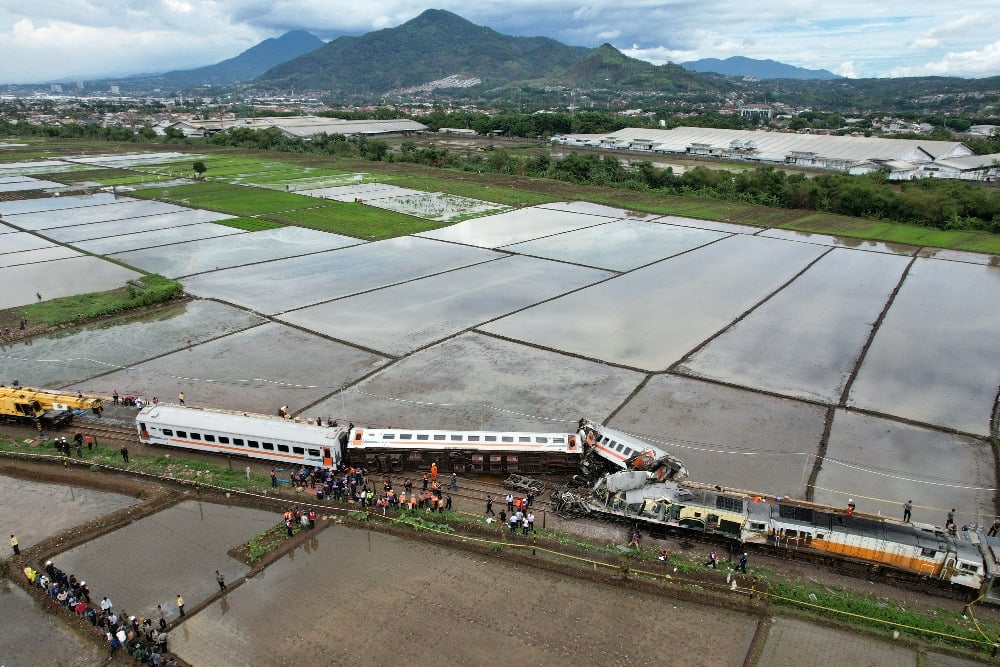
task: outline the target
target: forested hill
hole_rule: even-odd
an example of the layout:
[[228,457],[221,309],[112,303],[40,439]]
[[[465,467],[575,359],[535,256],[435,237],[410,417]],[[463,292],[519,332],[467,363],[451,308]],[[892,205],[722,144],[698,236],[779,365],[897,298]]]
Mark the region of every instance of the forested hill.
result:
[[514,37],[503,35],[489,28],[478,26],[452,13],[442,10],[428,10],[401,26],[368,33],[358,37],[341,37],[310,53],[275,67],[260,77],[260,83],[282,88],[330,90],[335,94],[354,94],[377,93],[422,84],[453,75],[461,75],[481,79],[484,87],[488,88],[514,81],[529,80],[555,76],[577,63],[589,53],[591,49],[569,46],[545,37]]
[[809,69],[795,66],[769,59],[764,60],[748,58],[740,56],[735,56],[722,60],[715,58],[708,58],[680,63],[681,67],[691,71],[700,72],[712,72],[729,76],[749,76],[761,79],[775,79],[782,78],[793,79],[826,80],[842,78],[825,69]]

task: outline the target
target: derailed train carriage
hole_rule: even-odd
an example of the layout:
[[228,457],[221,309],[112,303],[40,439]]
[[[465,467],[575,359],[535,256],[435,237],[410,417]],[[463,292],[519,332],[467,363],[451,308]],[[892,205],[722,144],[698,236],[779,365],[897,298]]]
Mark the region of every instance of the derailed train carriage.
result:
[[975,530],[957,531],[955,535],[929,524],[907,523],[891,518],[852,512],[808,502],[784,498],[773,498],[687,481],[658,481],[645,471],[624,471],[604,476],[593,485],[581,490],[562,489],[553,494],[561,512],[625,520],[657,532],[694,532],[718,536],[739,548],[748,543],[797,552],[798,556],[829,565],[859,570],[870,574],[890,574],[901,579],[942,581],[967,592],[981,591],[989,602],[1000,603],[1000,540]]

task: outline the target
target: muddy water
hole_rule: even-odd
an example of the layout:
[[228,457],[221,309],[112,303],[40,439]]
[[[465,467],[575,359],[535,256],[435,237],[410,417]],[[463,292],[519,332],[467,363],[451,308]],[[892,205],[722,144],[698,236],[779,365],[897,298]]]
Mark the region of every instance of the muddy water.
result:
[[404,237],[363,244],[338,250],[194,276],[183,282],[189,292],[247,306],[259,312],[274,314],[428,275],[497,258],[498,253],[413,237]]
[[463,330],[558,295],[612,277],[613,273],[534,258],[513,256],[480,264],[284,314],[281,319],[308,329],[394,355],[401,355]]
[[515,314],[484,326],[485,331],[580,355],[649,370],[661,370],[672,364],[804,268],[827,250],[821,247],[742,235],[737,235]]
[[465,221],[444,228],[423,233],[418,236],[489,248],[495,248],[610,221],[608,217],[532,207],[528,207],[512,211]]
[[837,249],[822,258],[799,278],[678,367],[679,371],[791,396],[837,403],[873,326],[906,267],[907,258]]
[[615,415],[610,425],[645,438],[663,443],[663,447],[685,462],[693,480],[778,495],[805,498],[806,485],[822,435],[826,410],[799,402],[670,375],[657,375]]
[[666,225],[640,220],[616,220],[608,223],[502,247],[507,251],[618,271],[628,271],[723,238],[724,234],[710,231]]
[[33,303],[37,300],[36,293],[42,294],[45,300],[90,292],[103,291],[122,287],[127,280],[138,278],[141,274],[96,257],[86,256],[16,267],[0,268],[0,283],[10,288],[0,291],[0,308],[8,308]]
[[385,358],[276,323],[268,323],[160,357],[85,383],[89,390],[108,395],[116,389],[121,393],[140,394],[148,399],[154,396],[171,402],[183,390],[187,404],[273,414],[284,404],[294,412],[381,366]]
[[930,248],[925,248],[920,251],[919,256],[929,258],[987,265],[995,267],[1000,265],[1000,255],[968,252],[961,251]]
[[[318,534],[315,540],[191,618],[170,634],[171,649],[191,664],[355,664],[361,655],[371,664],[473,664],[609,665],[614,664],[663,665],[663,633],[625,630],[646,627],[653,618],[656,626],[697,628],[697,632],[675,633],[669,640],[671,653],[685,656],[685,665],[742,665],[756,624],[752,618],[731,612],[624,590],[616,586],[590,583],[391,536],[334,526]],[[706,641],[707,637],[726,637],[725,641]]]
[[1000,330],[997,326],[997,306],[1000,302],[1000,268],[957,262],[917,259],[875,337],[850,393],[849,405],[952,428],[984,436],[989,434],[990,421],[1000,380]]
[[473,333],[467,333],[406,357],[341,395],[337,394],[316,408],[318,414],[343,415],[360,423],[406,425],[415,428],[473,428],[556,431],[566,428],[573,430],[581,417],[603,420],[644,379],[642,374],[524,346]]
[[187,276],[193,274],[334,249],[363,243],[357,239],[335,234],[295,227],[285,227],[277,229],[257,231],[219,239],[210,239],[194,241],[180,245],[128,252],[116,255],[116,259],[148,271],[171,277]]
[[[136,499],[123,495],[63,485],[36,482],[13,477],[0,476],[0,505],[3,509],[3,527],[0,532],[6,531],[5,538],[11,533],[16,534],[22,547],[27,548],[66,529],[89,521],[95,518],[138,503]],[[51,448],[45,448],[46,453],[52,452]]]
[[943,525],[948,509],[957,508],[956,522],[960,524],[975,522],[989,526],[995,514],[992,489],[996,487],[992,452],[987,444],[969,438],[851,412],[837,411],[832,428],[825,461],[817,478],[816,501],[844,508],[850,498],[855,500],[858,510],[902,518],[902,502],[913,500],[913,521]]
[[3,621],[3,639],[0,643],[0,663],[6,667],[46,665],[58,665],[66,667],[84,667],[101,664],[105,655],[91,643],[84,640],[55,621],[27,593],[5,580],[0,580],[0,617]]
[[63,242],[72,242],[142,233],[215,221],[234,217],[224,214],[208,211],[190,209],[178,212],[84,224],[44,230],[44,236]]
[[247,541],[254,535],[278,524],[282,518],[280,513],[226,506],[189,500],[51,558],[55,565],[86,580],[96,604],[103,596],[108,596],[118,611],[125,610],[137,616],[154,614],[157,603],[161,604],[171,618],[176,616],[176,594],[182,594],[189,609],[219,590],[214,574],[217,569],[230,581],[243,576],[250,568],[227,555],[228,550]]
[[[768,632],[760,660],[757,664],[761,667],[798,667],[804,663],[803,656],[822,656],[832,664],[843,665],[878,665],[882,667],[909,667],[922,664],[915,649],[889,643],[883,640],[860,636],[856,633],[825,627],[791,618],[776,617]],[[938,665],[937,661],[928,664]],[[886,639],[890,633],[886,630]],[[968,662],[969,667],[975,663]]]
[[73,208],[63,208],[56,210],[47,210],[10,216],[9,222],[23,228],[33,230],[44,230],[96,223],[187,211],[184,207],[152,201],[123,199],[101,205],[83,205]]
[[[34,338],[0,347],[0,382],[8,383],[17,378],[23,385],[52,387],[81,382],[88,378],[170,351],[187,347],[189,340],[193,346],[205,340],[262,323],[262,318],[228,306],[209,301],[194,301],[169,306],[147,314],[129,317],[111,322],[98,323]],[[109,387],[108,394],[116,389],[123,394],[127,383],[123,380],[121,387]],[[78,386],[84,390],[93,389],[89,384]]]

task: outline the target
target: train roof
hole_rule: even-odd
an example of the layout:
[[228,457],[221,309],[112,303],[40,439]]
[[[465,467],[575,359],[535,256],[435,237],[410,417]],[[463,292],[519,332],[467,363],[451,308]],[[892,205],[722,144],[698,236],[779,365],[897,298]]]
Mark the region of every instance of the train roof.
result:
[[162,405],[145,406],[136,416],[136,422],[147,422],[170,428],[198,429],[244,436],[256,439],[264,439],[271,438],[276,440],[297,441],[305,444],[328,445],[335,444],[344,428],[340,427],[333,428],[262,415],[241,414],[233,412],[193,407]]
[[[944,532],[929,524],[904,523],[888,517],[860,516],[849,516],[842,510],[831,508],[821,509],[814,507],[800,507],[799,508],[810,512],[810,519],[800,512],[797,516],[782,515],[774,518],[781,523],[834,531],[880,540],[886,540],[917,547],[938,550],[947,548],[949,540]],[[780,502],[780,508],[794,507]]]

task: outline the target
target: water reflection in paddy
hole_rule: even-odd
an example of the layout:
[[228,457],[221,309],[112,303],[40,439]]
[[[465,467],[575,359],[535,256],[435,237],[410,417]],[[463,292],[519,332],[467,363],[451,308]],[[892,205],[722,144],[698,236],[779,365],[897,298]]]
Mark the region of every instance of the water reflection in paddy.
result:
[[616,413],[610,425],[655,442],[664,443],[663,447],[685,462],[693,480],[755,491],[803,498],[823,433],[827,409],[797,401],[672,375],[656,375]]
[[759,234],[762,236],[809,243],[867,251],[912,256],[918,251],[918,246],[884,242],[875,240],[817,234],[793,230],[775,229],[769,229]]
[[172,400],[183,390],[188,404],[272,414],[282,405],[287,405],[294,412],[371,372],[386,362],[382,357],[277,323],[268,323],[141,363],[131,368],[87,381],[86,386],[92,390],[107,395],[116,389],[120,392]]
[[743,235],[737,235],[638,270],[485,325],[485,331],[585,356],[650,370],[666,368],[793,276],[827,250],[821,247]]
[[75,246],[94,253],[104,255],[137,249],[148,248],[209,238],[224,237],[248,233],[241,229],[212,223],[195,224],[104,238],[74,242]]
[[[3,620],[3,640],[0,646],[0,660],[5,667],[12,667],[20,665],[58,665],[62,667],[87,667],[104,663],[105,653],[66,628],[24,591],[5,579],[0,584],[0,616]],[[17,572],[12,576],[23,576]]]
[[[0,346],[0,368],[4,368],[0,383],[19,379],[24,385],[52,387],[81,382],[86,379],[155,356],[193,344],[261,323],[263,318],[216,302],[200,300],[172,305],[148,313],[132,316],[111,322],[99,322],[78,328],[65,330]],[[108,393],[116,389],[123,390],[125,386],[109,388]]]
[[52,247],[54,244],[31,233],[15,231],[13,228],[6,228],[13,233],[3,234],[4,238],[0,242],[0,255],[11,253],[17,253],[30,250]]
[[107,193],[97,193],[97,194],[39,198],[4,202],[0,202],[0,214],[5,217],[19,214],[46,211],[66,210],[81,207],[87,207],[112,203],[116,200],[115,194]]
[[81,252],[62,246],[54,246],[37,249],[5,254],[0,255],[0,268],[5,267],[19,266],[83,256]]
[[997,389],[1000,383],[1000,330],[997,326],[996,308],[1000,301],[1000,268],[917,258],[877,333],[850,392],[849,405],[957,429],[968,433],[988,435]]
[[489,248],[495,248],[606,222],[614,218],[534,207],[528,207],[499,214],[472,219],[439,229],[419,234],[424,237]]
[[500,257],[498,253],[474,248],[461,248],[454,245],[413,237],[402,237],[389,240],[362,244],[338,250],[193,276],[183,281],[189,292],[247,306],[259,312],[273,314],[388,285]]
[[624,218],[638,220],[650,220],[656,218],[657,214],[629,210],[605,205],[582,201],[572,201],[568,202],[554,202],[537,205],[537,208],[563,211],[614,218]]
[[640,373],[537,349],[474,333],[466,333],[406,357],[316,407],[317,414],[345,415],[356,422],[427,428],[480,428],[510,430],[574,431],[581,416],[603,421],[644,379]]
[[330,250],[358,244],[363,242],[350,237],[297,227],[284,227],[276,229],[255,231],[223,238],[199,240],[177,245],[152,249],[132,251],[116,254],[114,258],[145,270],[171,277],[187,276],[198,273]]
[[977,522],[981,525],[990,525],[995,515],[993,493],[996,483],[992,451],[988,445],[968,437],[945,433],[860,413],[838,410],[833,422],[826,455],[816,482],[816,501],[844,508],[849,499],[855,499],[859,511],[902,518],[902,502],[913,500],[913,520],[942,526],[949,508],[958,509],[956,522],[960,524]]
[[47,229],[43,232],[44,236],[63,242],[72,242],[159,230],[227,219],[234,217],[214,212],[195,209],[187,209],[182,211],[100,222],[93,222],[65,227]]
[[542,257],[618,271],[627,271],[723,238],[724,234],[710,231],[666,225],[639,220],[620,220],[503,247],[507,251]]
[[488,262],[284,314],[281,319],[306,328],[390,354],[400,355],[483,322],[560,294],[611,277],[612,273],[532,258],[514,256]]
[[127,280],[138,278],[141,274],[96,257],[84,256],[23,266],[0,268],[0,283],[10,287],[0,292],[0,308],[6,308],[34,303],[37,299],[36,294],[41,294],[45,300],[89,292],[105,291],[123,286]]
[[822,258],[801,276],[682,364],[678,371],[792,396],[837,403],[873,326],[906,267],[908,258],[837,249]]
[[189,210],[179,206],[153,201],[122,199],[111,203],[63,209],[56,211],[48,210],[9,216],[8,220],[13,224],[26,229],[40,230],[141,217],[145,216],[181,212]]

